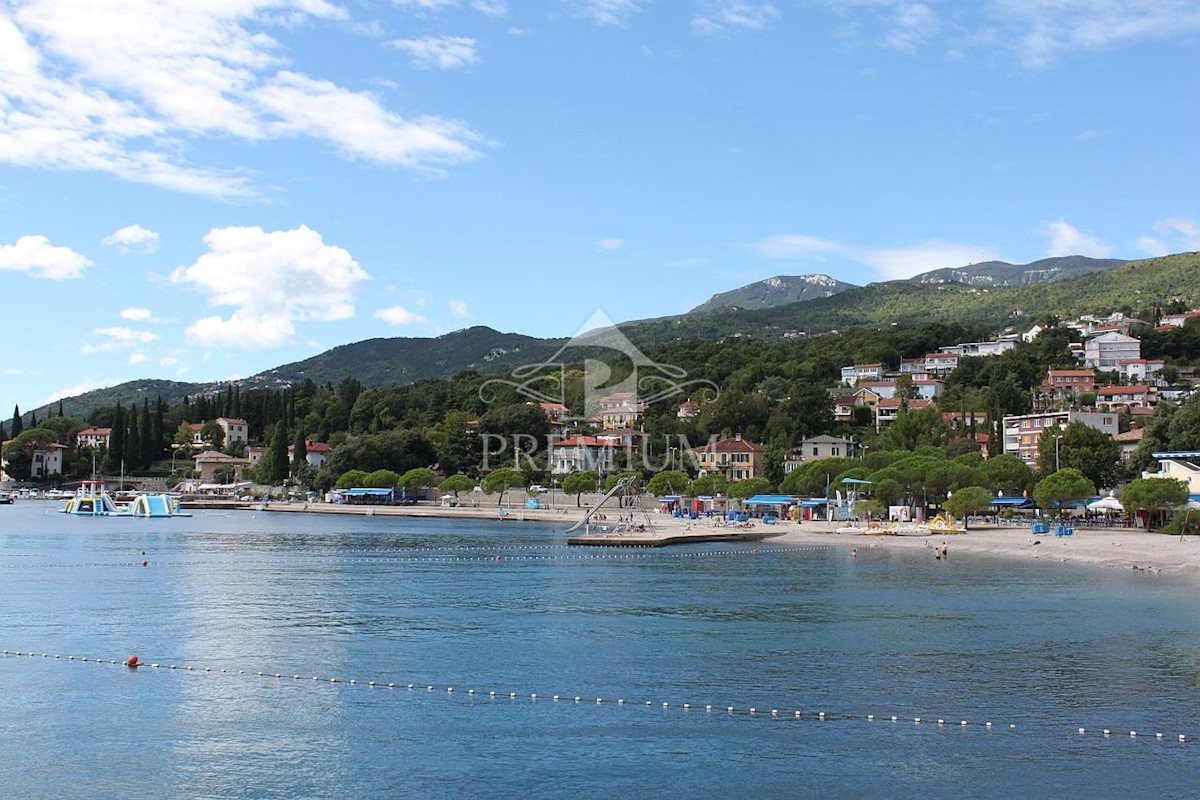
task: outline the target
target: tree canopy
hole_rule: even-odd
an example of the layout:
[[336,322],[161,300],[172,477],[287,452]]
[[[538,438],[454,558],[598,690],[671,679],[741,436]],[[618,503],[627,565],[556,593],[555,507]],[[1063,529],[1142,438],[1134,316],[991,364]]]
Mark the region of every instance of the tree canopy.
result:
[[1065,468],[1047,476],[1037,483],[1034,489],[1033,496],[1036,503],[1040,508],[1048,510],[1059,510],[1071,504],[1096,495],[1096,486],[1076,468]]
[[1166,478],[1138,478],[1126,485],[1121,493],[1120,500],[1127,511],[1147,510],[1146,526],[1149,530],[1153,518],[1162,516],[1166,511],[1178,508],[1187,504],[1189,495],[1188,484],[1182,480]]

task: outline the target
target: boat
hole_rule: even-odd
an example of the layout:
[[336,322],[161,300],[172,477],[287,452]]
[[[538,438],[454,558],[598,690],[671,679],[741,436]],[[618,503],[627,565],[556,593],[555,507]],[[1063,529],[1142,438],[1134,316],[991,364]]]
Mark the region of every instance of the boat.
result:
[[14,499],[10,493],[4,492],[0,492],[0,504],[14,504]]
[[192,516],[181,511],[178,498],[168,494],[137,493],[128,503],[118,503],[108,492],[103,481],[95,480],[82,481],[75,495],[67,500],[61,512],[67,514],[81,516],[127,516],[149,518]]

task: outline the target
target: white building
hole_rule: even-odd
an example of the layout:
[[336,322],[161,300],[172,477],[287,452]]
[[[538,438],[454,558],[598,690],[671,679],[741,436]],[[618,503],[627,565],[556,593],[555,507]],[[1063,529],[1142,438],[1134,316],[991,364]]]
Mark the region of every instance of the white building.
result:
[[1017,343],[1015,339],[1001,339],[994,341],[961,343],[953,346],[939,348],[941,353],[953,354],[963,357],[989,357],[999,355],[1014,349]]
[[1084,365],[1105,371],[1118,371],[1123,362],[1141,359],[1140,340],[1116,331],[1108,331],[1088,339],[1085,343],[1084,350]]
[[613,471],[614,443],[611,439],[604,439],[594,436],[577,435],[560,441],[550,441],[550,462],[552,474],[562,475],[580,471],[594,471],[600,474],[605,474]]
[[111,435],[111,428],[89,427],[78,432],[77,437],[77,442],[79,446],[87,446],[97,449],[108,446]]
[[877,381],[883,378],[883,367],[881,363],[847,365],[841,369],[841,379],[844,384],[851,387],[857,386],[860,382],[869,381]]
[[248,425],[245,420],[234,418],[219,417],[216,421],[223,431],[224,439],[224,445],[227,447],[234,444],[239,444],[244,445],[248,443]]

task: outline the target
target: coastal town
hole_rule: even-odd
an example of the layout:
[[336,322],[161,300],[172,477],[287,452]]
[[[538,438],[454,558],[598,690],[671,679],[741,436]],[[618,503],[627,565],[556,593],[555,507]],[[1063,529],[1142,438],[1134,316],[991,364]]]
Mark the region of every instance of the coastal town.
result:
[[[721,399],[721,387],[700,389],[654,421],[637,391],[602,393],[575,410],[561,402],[519,400],[476,419],[461,411],[446,414],[456,429],[411,443],[404,454],[410,465],[338,458],[368,436],[307,430],[301,420],[283,418],[268,428],[234,415],[180,422],[157,456],[151,452],[163,409],[131,409],[120,439],[140,441],[141,469],[126,469],[134,459],[114,456],[114,426],[81,425],[64,416],[25,423],[17,412],[8,428],[21,437],[5,441],[4,488],[17,496],[68,496],[72,479],[94,478],[96,465],[106,466],[114,490],[170,491],[186,503],[221,498],[255,506],[269,500],[302,502],[306,510],[323,504],[394,505],[442,510],[496,507],[519,496],[521,514],[549,509],[590,508],[622,477],[635,476],[642,503],[657,513],[694,520],[730,517],[778,524],[791,522],[924,523],[938,515],[1026,522],[1046,515],[1118,526],[1189,526],[1189,507],[1200,507],[1200,455],[1191,444],[1192,429],[1166,434],[1175,410],[1195,404],[1193,365],[1144,355],[1139,337],[1151,324],[1119,312],[1106,316],[1085,316],[1053,326],[1011,327],[990,340],[952,342],[918,356],[842,365],[836,385],[826,386],[806,412],[816,419],[803,436],[759,442],[736,427],[696,426]],[[978,394],[951,391],[963,374],[1031,348],[1055,335],[1064,349],[1028,391],[1026,413],[1005,413]],[[1153,329],[1164,335],[1200,324],[1200,310],[1160,314]],[[231,387],[223,397],[196,398],[188,409],[234,408],[239,394]],[[1171,497],[1141,499],[1147,481],[1170,482]],[[452,441],[473,459],[453,466]]]

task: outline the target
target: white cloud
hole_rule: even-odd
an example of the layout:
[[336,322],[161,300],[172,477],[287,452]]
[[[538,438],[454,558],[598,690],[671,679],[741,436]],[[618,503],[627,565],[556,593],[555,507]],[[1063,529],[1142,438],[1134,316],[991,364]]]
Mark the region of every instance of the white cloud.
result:
[[39,405],[49,404],[65,398],[74,397],[99,389],[116,385],[122,381],[113,377],[109,379],[86,379],[81,382],[54,392],[47,396]]
[[857,252],[857,258],[880,272],[885,279],[889,280],[909,278],[921,273],[936,269],[961,266],[982,261],[996,260],[999,256],[992,248],[935,241],[905,247],[881,249],[865,249]]
[[917,2],[901,2],[894,7],[892,18],[892,26],[885,36],[884,43],[890,48],[909,54],[915,53],[919,48],[933,38],[939,28],[939,21],[937,13],[925,3]]
[[752,249],[760,255],[769,258],[783,260],[792,260],[802,258],[811,254],[837,252],[844,248],[839,243],[813,236],[801,234],[783,234],[764,238],[758,242],[751,245]]
[[91,260],[67,247],[51,245],[47,237],[40,235],[27,235],[19,238],[12,244],[0,245],[0,272],[5,270],[23,272],[33,277],[54,280],[81,278],[85,269],[93,264]]
[[1036,68],[1044,66],[1062,54],[1082,50],[1094,50],[1131,42],[1163,40],[1191,36],[1200,30],[1200,5],[1190,0],[996,0],[994,7],[1000,19],[1014,28],[1015,37],[1003,37],[1014,41],[1018,56],[1027,67]]
[[765,30],[780,16],[779,8],[768,2],[746,2],[742,0],[707,0],[702,6],[702,10],[690,22],[691,30],[698,35],[709,37],[721,37],[737,31],[748,31],[757,32]]
[[266,32],[273,25],[295,26],[320,21],[346,21],[346,11],[323,0],[227,0],[199,3],[188,0],[10,0],[0,12],[0,96],[6,99],[5,113],[0,116],[0,162],[35,168],[105,172],[126,180],[215,197],[246,197],[256,192],[246,171],[189,164],[187,142],[207,138],[252,142],[299,135],[333,145],[345,156],[416,168],[460,162],[476,157],[477,136],[462,124],[429,116],[405,119],[383,107],[375,97],[291,70],[283,46]]
[[159,337],[152,332],[142,331],[120,326],[114,326],[94,329],[91,333],[100,339],[95,342],[85,342],[80,349],[81,354],[88,355],[134,348],[156,341]]
[[471,7],[480,13],[486,16],[499,18],[507,15],[509,10],[508,3],[504,0],[473,0]]
[[873,248],[839,242],[805,234],[785,234],[767,237],[751,245],[751,249],[763,257],[778,260],[802,260],[814,257],[835,256],[870,266],[878,272],[883,281],[906,278],[938,268],[959,266],[998,258],[993,249],[974,245],[933,241],[897,248]]
[[156,251],[159,243],[159,233],[134,224],[119,229],[102,239],[102,245],[117,246],[120,253],[125,254],[131,252],[133,248],[140,247],[143,254],[150,254]]
[[272,130],[280,133],[301,134],[332,142],[347,156],[361,157],[381,163],[405,166],[436,174],[442,172],[432,165],[463,162],[474,158],[478,155],[467,142],[479,138],[461,124],[433,117],[423,117],[407,121],[381,107],[369,94],[348,91],[328,81],[318,81],[298,73],[282,72],[257,93],[258,100],[278,116]]
[[1050,239],[1047,256],[1052,257],[1074,255],[1082,255],[1097,258],[1105,258],[1111,254],[1112,248],[1106,243],[1099,239],[1086,234],[1060,218],[1047,226],[1043,231]]
[[630,17],[643,10],[644,0],[570,0],[570,5],[576,15],[590,20],[598,25],[609,26],[624,26]]
[[1153,256],[1160,256],[1179,252],[1200,250],[1200,222],[1185,217],[1174,217],[1156,221],[1153,226],[1154,235],[1140,237],[1136,243],[1138,247]]
[[475,47],[477,42],[473,38],[457,36],[430,36],[418,39],[404,39],[391,41],[391,46],[407,52],[416,66],[425,69],[454,69],[479,62]]
[[137,351],[129,355],[128,360],[128,364],[135,365],[143,363],[148,360],[145,353],[141,351]]
[[618,238],[604,238],[596,242],[596,247],[602,251],[615,251],[621,249],[624,245],[624,241]]
[[133,307],[129,307],[121,310],[118,315],[123,319],[130,321],[146,321],[153,319],[153,314],[149,309]]
[[449,300],[448,305],[452,316],[458,319],[465,319],[470,317],[470,315],[466,302],[459,300]]
[[396,305],[391,307],[378,310],[375,314],[375,317],[393,326],[398,326],[416,324],[422,324],[428,322],[427,318],[410,311],[401,305]]
[[211,230],[203,239],[210,250],[189,266],[176,268],[170,275],[172,282],[187,284],[207,295],[209,305],[235,307],[227,319],[214,315],[198,320],[186,329],[187,339],[204,346],[258,349],[286,344],[298,338],[294,323],[304,321],[336,321],[354,316],[355,289],[370,277],[344,248],[324,244],[320,234],[303,225],[293,230],[265,232],[260,227],[231,227]]
[[[411,9],[421,14],[437,14],[447,9],[460,7],[460,0],[392,0],[393,4],[399,7]],[[469,6],[474,10],[488,17],[505,17],[510,9],[506,0],[471,0]]]

